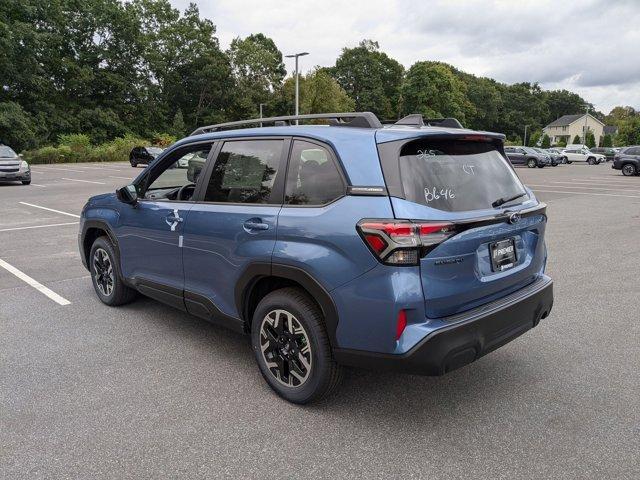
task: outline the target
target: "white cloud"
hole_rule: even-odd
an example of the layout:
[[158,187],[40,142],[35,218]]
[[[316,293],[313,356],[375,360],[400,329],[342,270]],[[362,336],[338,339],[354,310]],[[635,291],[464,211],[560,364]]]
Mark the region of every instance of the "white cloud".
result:
[[[541,1],[501,1],[461,0],[457,1],[363,0],[338,1],[244,0],[197,1],[202,15],[216,23],[222,47],[226,48],[234,37],[260,32],[272,38],[284,54],[307,51],[312,55],[301,59],[301,68],[306,71],[316,65],[331,66],[343,48],[355,46],[364,38],[376,40],[384,51],[407,67],[418,60],[437,60],[447,62],[464,71],[509,83],[524,81],[538,82],[545,88],[564,88],[577,92],[606,114],[614,105],[630,105],[640,110],[640,0]],[[170,0],[174,6],[183,10],[190,0]],[[292,60],[287,60],[287,69],[293,70]]]

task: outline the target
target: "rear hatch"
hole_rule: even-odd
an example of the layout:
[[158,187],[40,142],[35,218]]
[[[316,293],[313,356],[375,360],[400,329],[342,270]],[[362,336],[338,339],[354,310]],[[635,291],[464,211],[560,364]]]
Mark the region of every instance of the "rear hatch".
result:
[[546,260],[546,252],[543,239],[546,221],[545,209],[522,184],[513,168],[503,155],[501,138],[481,135],[448,135],[444,137],[423,137],[403,142],[394,142],[395,146],[380,144],[379,149],[395,215],[399,219],[408,219],[420,224],[440,223],[445,226],[434,241],[424,241],[419,262],[427,317],[438,318],[460,313],[507,295],[533,282],[543,272]]

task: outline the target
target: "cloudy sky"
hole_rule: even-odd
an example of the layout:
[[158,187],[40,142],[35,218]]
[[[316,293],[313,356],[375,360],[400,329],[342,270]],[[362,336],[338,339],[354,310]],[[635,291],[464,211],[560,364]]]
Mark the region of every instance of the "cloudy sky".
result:
[[[378,41],[382,50],[408,68],[417,60],[437,60],[449,63],[464,71],[510,83],[523,81],[536,82],[549,89],[565,88],[578,93],[606,114],[615,105],[629,105],[640,110],[640,0],[527,1],[431,0],[349,0],[345,1],[267,0],[195,0],[203,16],[212,20],[217,26],[221,46],[226,49],[234,37],[260,32],[272,38],[284,54],[306,51],[311,55],[301,59],[302,70],[307,70],[316,65],[332,66],[343,47],[355,47],[363,37]],[[190,0],[170,0],[174,6],[183,10]],[[293,71],[293,59],[287,59],[287,70]]]

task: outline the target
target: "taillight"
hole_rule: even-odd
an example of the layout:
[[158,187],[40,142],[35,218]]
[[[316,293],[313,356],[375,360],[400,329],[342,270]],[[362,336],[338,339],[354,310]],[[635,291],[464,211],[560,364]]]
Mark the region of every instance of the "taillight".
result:
[[415,265],[419,264],[419,259],[445,240],[456,233],[454,225],[447,222],[414,222],[406,220],[363,220],[358,223],[357,228],[364,241],[381,262],[392,265]]

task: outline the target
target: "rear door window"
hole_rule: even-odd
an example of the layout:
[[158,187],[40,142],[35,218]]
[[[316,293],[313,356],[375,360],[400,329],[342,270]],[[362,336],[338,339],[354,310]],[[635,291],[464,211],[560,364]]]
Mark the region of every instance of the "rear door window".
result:
[[316,144],[299,140],[295,140],[293,146],[288,169],[285,196],[285,204],[292,205],[324,205],[344,195],[346,187],[329,151],[325,148]]
[[[493,143],[462,140],[417,140],[404,145],[400,153],[400,175],[406,199],[410,201],[443,211],[466,211],[493,208],[492,204],[499,199],[507,199],[527,192],[509,163]],[[524,196],[517,201],[522,203]]]

